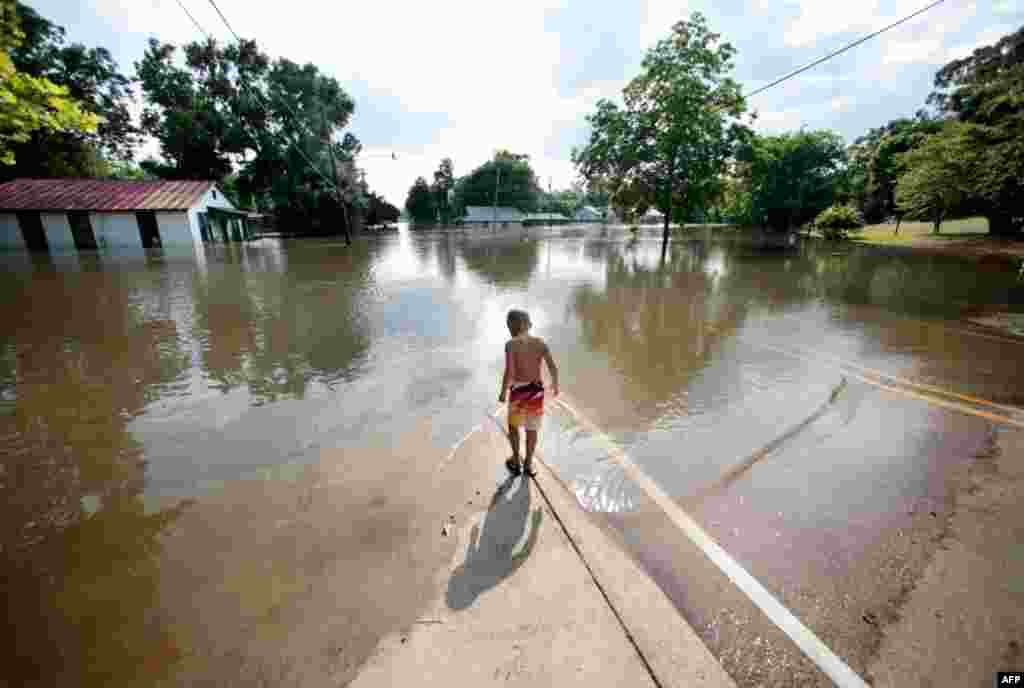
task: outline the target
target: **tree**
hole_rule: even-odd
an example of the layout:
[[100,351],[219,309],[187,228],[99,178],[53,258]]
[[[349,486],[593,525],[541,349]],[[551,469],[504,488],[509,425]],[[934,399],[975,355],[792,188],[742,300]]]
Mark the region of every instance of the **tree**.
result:
[[903,118],[893,120],[883,126],[869,130],[865,135],[858,138],[848,149],[850,160],[850,184],[853,195],[868,222],[875,223],[880,222],[898,212],[895,197],[896,182],[899,172],[896,156],[920,145],[926,137],[941,130],[942,121],[931,117],[922,110],[913,119]]
[[753,221],[764,224],[778,231],[784,231],[804,224],[833,204],[844,175],[847,157],[841,136],[826,130],[809,132],[802,131],[774,136],[754,136],[737,154],[737,170],[744,185],[750,194],[750,214]]
[[369,203],[366,214],[366,225],[371,226],[395,222],[399,219],[400,213],[399,209],[386,201],[385,199],[374,193],[370,193],[368,197]]
[[929,103],[947,116],[967,125],[957,131],[957,138],[976,154],[975,173],[972,177],[969,190],[988,220],[990,233],[1002,236],[1019,236],[1024,226],[1024,27],[992,44],[976,49],[970,56],[950,62],[937,72],[934,83],[936,90],[929,97]]
[[543,210],[546,212],[557,213],[567,217],[573,217],[578,208],[582,206],[581,199],[574,190],[568,189],[544,194],[545,201]]
[[733,46],[719,42],[720,36],[711,32],[703,15],[695,12],[688,21],[676,22],[669,37],[658,42],[644,57],[641,73],[624,88],[624,108],[602,98],[595,113],[587,117],[591,130],[587,145],[573,152],[573,161],[585,179],[602,178],[620,203],[626,198],[633,210],[654,206],[665,214],[664,241],[668,240],[670,222],[679,207],[686,213],[706,203],[738,142],[743,141],[749,130],[736,121],[746,109],[738,84],[726,75],[732,68]]
[[405,205],[405,209],[414,222],[434,222],[436,208],[434,195],[424,177],[417,177],[409,191]]
[[515,154],[508,151],[497,151],[494,159],[475,169],[466,176],[459,179],[455,186],[455,195],[457,216],[461,216],[466,206],[492,206],[496,201],[499,206],[515,207],[524,212],[534,212],[538,210],[542,193],[535,174],[529,163],[529,155]]
[[15,3],[10,0],[0,0],[0,165],[14,165],[17,159],[16,147],[30,140],[35,131],[90,133],[96,131],[102,119],[86,109],[70,95],[69,89],[43,77],[35,76],[18,69],[11,56],[24,42],[25,34],[21,27]]
[[941,133],[930,136],[918,147],[897,156],[897,162],[904,171],[899,177],[896,188],[896,198],[899,208],[911,217],[928,218],[933,224],[935,234],[939,233],[942,221],[960,208],[971,193],[972,177],[977,173],[975,158],[965,125],[952,121],[946,123]]
[[453,170],[453,164],[451,158],[443,158],[440,164],[438,170],[434,172],[434,182],[432,190],[436,197],[435,202],[439,220],[444,224],[449,224],[452,218],[450,198],[450,194],[454,189],[455,180]]
[[[272,61],[252,40],[221,48],[215,40],[185,45],[185,66],[176,64],[176,47],[153,39],[137,68],[147,105],[142,118],[142,129],[159,140],[167,163],[143,164],[148,170],[166,178],[222,180],[237,169],[237,189],[240,196],[251,199],[256,206],[293,220],[319,220],[321,228],[338,229],[337,215],[344,215],[345,228],[350,228],[349,212],[364,208],[369,204],[354,161],[362,146],[351,132],[338,141],[335,135],[347,126],[354,111],[354,103],[338,82],[311,64],[300,65],[283,58]],[[334,186],[340,189],[340,202]]]
[[836,205],[827,208],[814,218],[814,227],[822,233],[823,238],[831,240],[847,238],[849,232],[863,227],[863,222],[856,209],[850,206],[842,205]]
[[142,166],[133,162],[127,161],[112,161],[110,164],[109,178],[127,180],[151,180],[158,178],[149,172]]
[[64,29],[43,18],[28,6],[16,2],[15,9],[24,37],[20,45],[11,51],[11,60],[19,71],[66,88],[69,94],[84,111],[102,118],[94,131],[51,131],[40,129],[14,147],[19,176],[44,177],[67,176],[107,176],[110,172],[109,161],[130,160],[139,138],[129,110],[131,91],[129,79],[120,73],[109,51],[104,48],[89,48],[77,42],[66,46]]

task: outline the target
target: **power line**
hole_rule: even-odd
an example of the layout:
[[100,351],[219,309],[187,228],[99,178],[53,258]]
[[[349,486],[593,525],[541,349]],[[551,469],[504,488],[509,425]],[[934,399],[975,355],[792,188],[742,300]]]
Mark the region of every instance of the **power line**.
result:
[[[340,191],[335,181],[330,179],[313,162],[300,146],[282,133],[267,129],[271,135],[283,140],[287,147],[293,147],[314,171],[336,192]],[[176,0],[177,3],[201,33],[206,36],[209,40],[213,40],[213,36],[197,21],[181,0]],[[270,111],[262,100],[264,95],[252,89],[242,81],[242,88],[248,91],[250,95],[254,95],[258,105],[263,109],[265,114],[270,115]],[[230,31],[241,45],[241,38],[234,31],[227,19],[213,0],[210,0],[214,8]],[[291,109],[287,108],[293,119],[298,119]]]
[[231,26],[227,19],[214,0],[209,0],[211,4],[214,8],[222,20],[225,25],[228,29],[241,44],[241,39]]
[[[233,28],[228,20],[217,4],[215,0],[209,0],[210,3],[220,17],[222,21],[229,31],[235,38],[240,45],[242,40],[238,33]],[[299,117],[287,102],[279,98],[278,101],[287,111],[293,122],[298,121]],[[335,191],[339,191],[335,181],[332,185]],[[309,163],[309,158],[305,156],[305,152],[299,151],[307,160]],[[326,175],[321,174],[326,180]]]
[[189,11],[186,6],[182,2],[182,0],[176,0],[177,3],[201,33],[203,33],[208,39],[212,40],[213,38],[199,23]]
[[851,49],[907,21],[946,1],[944,0],[936,0],[936,1],[913,13],[887,26],[857,40],[847,45],[842,48],[789,73],[754,91],[745,95],[744,98],[749,98],[762,92]]

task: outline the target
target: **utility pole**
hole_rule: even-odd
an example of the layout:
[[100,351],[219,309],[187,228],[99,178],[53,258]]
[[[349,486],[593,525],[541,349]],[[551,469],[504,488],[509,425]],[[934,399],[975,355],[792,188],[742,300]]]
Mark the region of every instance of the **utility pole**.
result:
[[[552,187],[552,179],[549,175],[549,210],[553,202]],[[552,223],[550,216],[550,213],[549,211],[548,226],[550,230]]]
[[321,111],[322,120],[326,136],[327,145],[331,160],[334,180],[334,189],[337,200],[342,209],[345,223],[345,239],[347,245],[351,246],[351,239],[350,224],[348,210],[341,193],[338,183],[338,172],[333,147],[333,140],[328,127],[325,115],[322,106]]
[[497,161],[495,161],[496,170],[497,172],[496,177],[496,181],[494,197],[493,204],[493,217],[495,228],[497,225],[497,204],[498,192],[500,176],[500,167],[497,166]]

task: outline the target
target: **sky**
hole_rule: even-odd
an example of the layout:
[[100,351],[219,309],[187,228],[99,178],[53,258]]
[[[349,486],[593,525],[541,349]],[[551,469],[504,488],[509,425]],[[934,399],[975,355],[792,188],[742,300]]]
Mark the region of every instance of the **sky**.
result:
[[[528,154],[542,184],[564,189],[576,178],[570,152],[587,141],[586,117],[601,97],[621,102],[621,89],[638,73],[645,51],[670,33],[672,24],[698,10],[708,18],[711,28],[737,49],[733,74],[746,93],[927,5],[929,0],[790,0],[710,0],[599,2],[591,0],[518,0],[514,3],[467,0],[433,3],[392,0],[333,4],[318,0],[260,3],[249,0],[216,0],[237,33],[256,40],[265,52],[301,63],[310,62],[340,81],[357,106],[349,129],[364,145],[359,162],[371,188],[399,207],[416,176],[431,178],[443,157],[451,157],[458,177],[489,160],[497,148]],[[767,134],[799,129],[833,129],[850,142],[871,128],[900,116],[911,116],[926,103],[937,68],[1024,25],[1024,0],[949,0],[890,31],[749,100],[748,106],[759,114],[756,129]],[[178,45],[203,37],[175,0],[26,0],[39,14],[65,27],[69,41],[108,47],[125,74],[132,75],[150,36]],[[206,30],[225,42],[233,39],[208,0],[180,0]],[[159,150],[152,142],[145,152]]]

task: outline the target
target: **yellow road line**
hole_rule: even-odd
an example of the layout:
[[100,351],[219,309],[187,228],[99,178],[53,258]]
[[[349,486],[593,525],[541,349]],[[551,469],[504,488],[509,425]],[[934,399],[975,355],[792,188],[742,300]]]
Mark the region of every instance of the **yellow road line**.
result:
[[[888,385],[864,376],[850,370],[845,370],[843,365],[821,362],[822,365],[833,367],[842,370],[851,377],[883,390],[923,401],[938,406],[987,419],[994,422],[1019,428],[1024,428],[1024,421],[1019,420],[966,406],[962,404]],[[754,346],[778,352],[796,359],[815,362],[811,357],[801,355],[786,349],[761,343],[751,342],[743,338],[739,338],[744,342]],[[991,402],[982,402],[994,406],[998,406]],[[949,396],[961,396],[951,392]]]
[[[930,327],[936,327],[941,329],[948,333],[987,339],[1020,346],[1024,345],[1024,338],[1017,338],[976,331],[963,327],[958,328],[939,322],[916,319],[909,316],[895,316],[900,318],[905,321],[912,322],[916,324],[925,324]],[[773,316],[777,319],[784,320],[793,320],[805,324],[809,324],[804,320],[794,315],[780,315]]]
[[[789,345],[791,350],[806,354],[809,358],[820,357],[829,358],[845,366],[867,373],[872,374],[880,378],[887,378],[917,389],[933,392],[945,396],[957,398],[976,404],[990,406],[1005,411],[1016,412],[1020,409],[946,389],[933,385],[918,382],[879,370],[848,361],[827,352],[819,352],[803,347]],[[742,338],[740,339],[756,346],[762,346]]]

